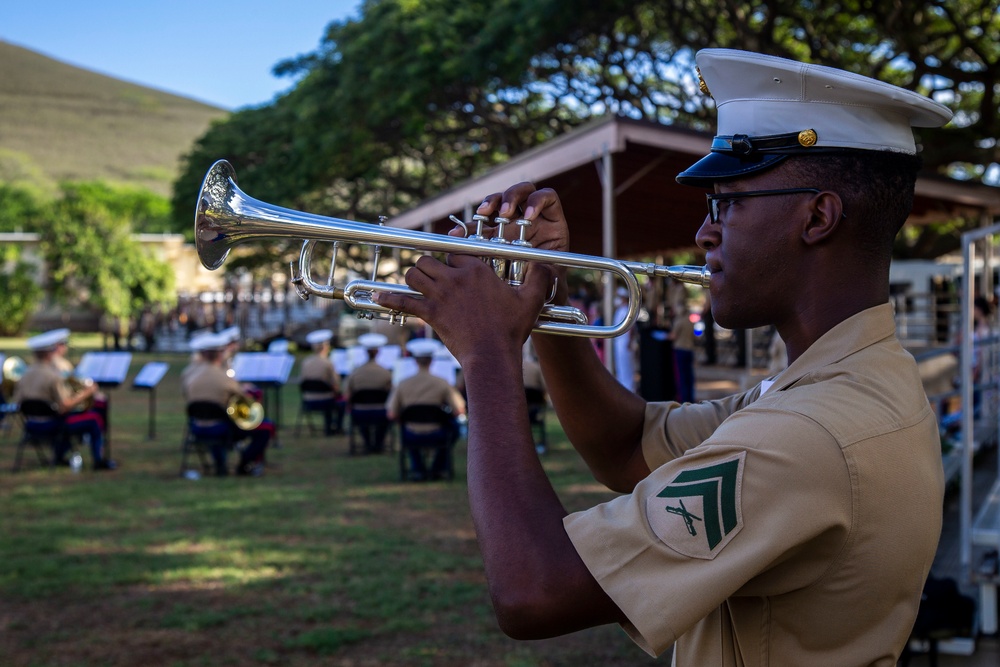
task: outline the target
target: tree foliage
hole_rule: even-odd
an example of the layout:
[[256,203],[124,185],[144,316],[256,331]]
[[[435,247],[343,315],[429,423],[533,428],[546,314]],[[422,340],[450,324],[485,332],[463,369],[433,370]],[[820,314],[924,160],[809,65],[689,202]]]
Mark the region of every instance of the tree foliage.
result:
[[297,78],[295,88],[269,105],[240,111],[216,125],[196,143],[175,186],[173,211],[182,229],[190,230],[191,212],[202,177],[213,160],[226,157],[236,166],[244,189],[267,202],[363,221],[388,216],[597,116],[615,114],[710,130],[714,116],[711,102],[697,91],[692,54],[704,47],[738,48],[825,64],[885,80],[932,96],[956,110],[956,120],[945,129],[920,131],[927,168],[964,178],[1000,183],[1000,157],[995,138],[1000,135],[1000,14],[997,1],[949,0],[845,0],[833,3],[792,0],[707,2],[703,0],[568,2],[553,0],[365,0],[359,18],[331,23],[317,51],[279,64],[276,73]]
[[38,227],[42,254],[48,267],[48,287],[52,296],[60,302],[77,305],[86,304],[111,315],[127,318],[147,304],[170,304],[174,299],[174,274],[169,265],[151,256],[132,237],[133,223],[145,215],[161,220],[166,203],[156,196],[132,190],[121,190],[99,183],[67,183],[62,185],[60,197],[51,203],[45,215],[45,224]]
[[16,336],[22,334],[27,321],[34,312],[42,296],[42,290],[37,281],[35,267],[21,258],[21,249],[14,245],[0,246],[0,272],[0,336]]

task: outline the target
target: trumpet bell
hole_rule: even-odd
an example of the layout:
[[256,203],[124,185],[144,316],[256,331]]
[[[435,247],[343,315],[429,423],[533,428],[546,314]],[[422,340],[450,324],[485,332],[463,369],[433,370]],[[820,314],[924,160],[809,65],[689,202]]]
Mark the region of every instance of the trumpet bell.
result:
[[238,218],[238,212],[233,208],[233,204],[240,205],[232,196],[234,191],[230,186],[230,181],[236,185],[236,172],[229,162],[222,160],[213,164],[203,181],[199,194],[196,214],[195,239],[197,252],[203,265],[210,270],[215,270],[221,267],[229,253],[231,246],[225,242],[232,227],[224,224],[234,218],[237,225],[241,222]]

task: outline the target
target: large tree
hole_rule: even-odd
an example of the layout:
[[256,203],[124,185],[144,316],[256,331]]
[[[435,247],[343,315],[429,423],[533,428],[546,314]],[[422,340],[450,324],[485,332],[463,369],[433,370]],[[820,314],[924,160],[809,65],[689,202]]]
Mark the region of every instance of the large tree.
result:
[[132,237],[133,224],[146,220],[158,221],[163,217],[157,213],[167,203],[149,199],[140,192],[93,182],[63,184],[58,198],[51,203],[44,215],[45,222],[34,230],[39,232],[41,251],[48,268],[48,291],[57,301],[71,305],[87,305],[99,312],[127,319],[148,305],[170,304],[175,300],[174,275],[170,265],[151,256]]
[[892,0],[711,2],[705,0],[568,2],[554,0],[366,0],[359,18],[329,24],[319,50],[277,65],[276,72],[299,78],[293,90],[270,105],[241,111],[209,130],[186,158],[184,171],[175,188],[174,213],[184,229],[190,230],[190,214],[201,179],[210,162],[223,156],[234,162],[246,190],[267,201],[353,219],[374,220],[378,214],[392,214],[596,116],[612,113],[709,130],[715,117],[711,101],[697,91],[692,54],[703,47],[739,48],[826,64],[886,80],[930,95],[955,109],[956,119],[947,129],[921,131],[927,169],[1000,185],[1000,156],[995,139],[1000,133],[1000,14],[997,2]]

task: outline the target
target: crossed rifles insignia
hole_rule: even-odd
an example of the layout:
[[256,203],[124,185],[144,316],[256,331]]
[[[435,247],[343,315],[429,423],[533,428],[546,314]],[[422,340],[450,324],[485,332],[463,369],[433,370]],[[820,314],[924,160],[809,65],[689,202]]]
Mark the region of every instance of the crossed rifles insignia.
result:
[[646,512],[652,530],[667,546],[682,554],[692,557],[706,559],[713,559],[742,528],[741,489],[746,452],[741,452],[722,461],[705,466],[685,469],[679,473],[657,494],[648,498]]

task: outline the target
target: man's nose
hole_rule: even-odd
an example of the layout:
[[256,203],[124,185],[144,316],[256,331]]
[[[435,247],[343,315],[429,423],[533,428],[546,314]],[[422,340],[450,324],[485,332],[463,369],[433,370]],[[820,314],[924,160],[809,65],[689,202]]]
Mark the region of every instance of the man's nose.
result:
[[706,216],[696,235],[696,243],[698,247],[704,250],[708,250],[717,246],[720,240],[719,225],[713,224],[709,215]]

